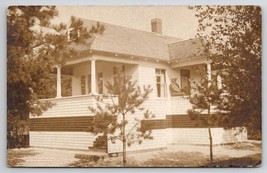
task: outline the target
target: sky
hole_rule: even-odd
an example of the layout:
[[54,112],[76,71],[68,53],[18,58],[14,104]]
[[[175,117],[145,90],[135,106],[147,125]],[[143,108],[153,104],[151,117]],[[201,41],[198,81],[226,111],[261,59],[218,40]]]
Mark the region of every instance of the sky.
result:
[[59,14],[54,20],[55,23],[63,22],[66,23],[69,21],[71,16],[81,17],[87,19],[95,20],[108,23],[127,27],[147,31],[151,31],[151,19],[156,18],[160,18],[162,21],[162,29],[163,35],[174,36],[183,39],[195,38],[198,23],[193,11],[189,10],[186,6],[59,6],[57,7]]

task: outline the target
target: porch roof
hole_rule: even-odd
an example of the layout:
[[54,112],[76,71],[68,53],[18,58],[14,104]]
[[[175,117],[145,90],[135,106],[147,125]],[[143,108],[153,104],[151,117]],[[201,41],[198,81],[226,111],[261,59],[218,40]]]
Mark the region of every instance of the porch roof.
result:
[[200,40],[201,39],[195,38],[194,39],[184,40],[169,44],[168,46],[169,48],[170,58],[171,62],[178,60],[183,61],[181,60],[190,59],[188,58],[192,59],[200,57],[204,57],[202,56],[207,54],[203,51],[205,50],[203,45]]

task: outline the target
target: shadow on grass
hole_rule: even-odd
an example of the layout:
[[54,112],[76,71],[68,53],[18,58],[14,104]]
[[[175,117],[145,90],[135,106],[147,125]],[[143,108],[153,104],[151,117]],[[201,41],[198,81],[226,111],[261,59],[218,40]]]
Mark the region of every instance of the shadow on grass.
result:
[[79,160],[72,163],[67,166],[72,167],[122,167],[122,162],[120,158],[120,157],[116,158],[111,158],[99,159],[98,161],[90,160],[92,159],[80,158]]
[[[162,153],[154,155],[152,159],[148,159],[145,161],[138,161],[138,159],[133,157],[128,157],[128,167],[255,167],[261,165],[261,154],[250,155],[240,158],[231,158],[224,156],[218,157],[214,156],[214,163],[212,164],[209,163],[209,156],[199,152],[176,152],[172,153],[166,152],[162,152]],[[94,161],[86,159],[80,159],[68,166],[75,167],[122,167],[122,160],[121,156],[116,158],[109,158],[101,159],[97,161]]]
[[[205,155],[199,152],[178,152],[174,153],[162,152],[162,153],[154,155],[154,158],[150,159],[146,160],[148,161],[141,162],[136,159],[132,157],[128,157],[128,166],[126,167],[199,167],[203,165],[207,165],[209,163],[208,156]],[[97,161],[93,161],[89,159],[81,158],[73,163],[72,163],[68,166],[75,167],[122,167],[122,157],[118,157],[116,158],[109,158],[101,159]]]
[[10,167],[16,167],[20,165],[21,163],[25,162],[23,158],[26,157],[31,156],[33,156],[39,153],[33,152],[33,151],[29,149],[25,150],[18,150],[10,149],[8,150],[7,151],[7,166]]
[[238,158],[225,158],[222,160],[215,160],[213,164],[208,164],[205,166],[210,167],[256,167],[260,166],[261,162],[262,155],[260,154],[252,154],[254,155],[249,155],[244,157]]
[[233,144],[225,145],[225,149],[226,148],[234,150],[246,150],[257,151],[261,150],[262,146],[262,144],[260,143],[237,143]]
[[204,153],[196,152],[175,152],[171,153],[167,152],[163,152],[165,153],[162,153],[155,155],[155,157],[144,162],[138,162],[136,159],[134,163],[138,163],[138,165],[133,165],[131,166],[144,167],[200,167],[209,163],[209,156],[202,154]]

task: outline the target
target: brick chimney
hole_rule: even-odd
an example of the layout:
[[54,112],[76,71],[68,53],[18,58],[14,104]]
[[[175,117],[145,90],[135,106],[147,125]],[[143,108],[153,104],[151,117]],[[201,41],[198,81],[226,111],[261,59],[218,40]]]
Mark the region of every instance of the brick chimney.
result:
[[161,19],[157,18],[153,19],[151,21],[151,31],[159,34],[162,34],[162,23]]

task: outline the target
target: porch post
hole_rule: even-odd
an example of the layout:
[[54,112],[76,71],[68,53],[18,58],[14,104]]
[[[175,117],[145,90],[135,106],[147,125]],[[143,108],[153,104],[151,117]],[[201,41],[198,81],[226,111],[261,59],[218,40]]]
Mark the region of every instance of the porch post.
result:
[[211,63],[207,63],[207,72],[208,86],[212,85],[211,84],[211,80],[212,76],[211,71]]
[[61,66],[59,65],[57,65],[56,69],[57,67],[57,93],[56,98],[61,98],[62,97],[61,92]]
[[95,65],[96,59],[92,59],[91,62],[91,94],[94,95],[96,94],[96,63]]

